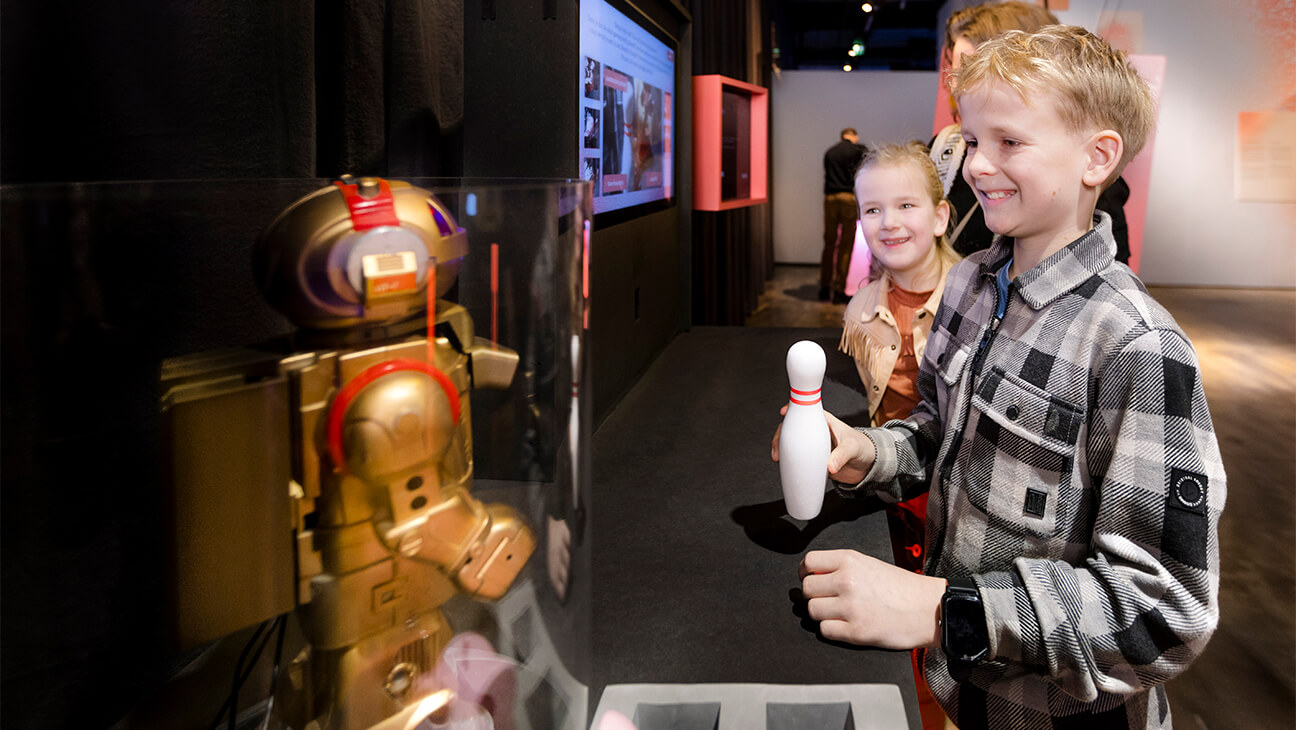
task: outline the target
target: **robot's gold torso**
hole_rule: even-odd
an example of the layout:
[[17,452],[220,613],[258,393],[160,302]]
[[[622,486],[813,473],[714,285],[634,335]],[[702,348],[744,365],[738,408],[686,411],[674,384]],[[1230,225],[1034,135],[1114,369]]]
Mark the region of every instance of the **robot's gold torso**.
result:
[[470,394],[473,387],[506,387],[517,364],[517,354],[475,337],[468,313],[458,306],[439,301],[436,332],[443,333],[430,341],[422,338],[350,351],[329,351],[283,361],[294,387],[293,432],[298,566],[298,600],[303,628],[312,649],[312,682],[334,708],[328,727],[368,727],[389,716],[424,690],[433,663],[453,632],[438,608],[458,593],[488,601],[504,595],[535,547],[533,534],[517,512],[503,504],[483,504],[471,495],[473,473]]

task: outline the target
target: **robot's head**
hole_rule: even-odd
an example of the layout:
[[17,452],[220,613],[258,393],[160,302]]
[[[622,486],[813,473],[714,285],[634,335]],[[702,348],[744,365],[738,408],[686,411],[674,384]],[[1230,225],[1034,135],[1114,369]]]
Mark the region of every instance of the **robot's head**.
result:
[[253,254],[257,282],[269,302],[301,328],[335,329],[392,323],[418,315],[426,309],[428,274],[435,260],[435,295],[443,295],[454,283],[467,248],[466,235],[439,200],[429,192],[402,182],[345,176],[337,182],[299,199],[282,212],[263,233]]

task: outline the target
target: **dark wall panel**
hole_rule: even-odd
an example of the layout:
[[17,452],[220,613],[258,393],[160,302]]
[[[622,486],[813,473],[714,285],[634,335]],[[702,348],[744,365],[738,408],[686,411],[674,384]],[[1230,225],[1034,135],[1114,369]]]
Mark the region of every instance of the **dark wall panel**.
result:
[[652,361],[679,331],[678,324],[685,279],[679,269],[679,212],[677,208],[663,211],[601,231],[591,261],[591,282],[590,353],[593,358],[594,419],[596,424],[601,422]]
[[[518,2],[468,0],[464,14],[465,62],[464,174],[471,177],[578,177],[578,138],[579,6],[575,0],[522,0]],[[595,425],[599,424],[679,330],[688,326],[689,200],[691,196],[691,50],[685,41],[689,29],[687,12],[670,0],[646,0],[635,4],[649,19],[677,39],[675,131],[676,205],[611,226],[595,225],[591,238],[590,330],[587,339]]]

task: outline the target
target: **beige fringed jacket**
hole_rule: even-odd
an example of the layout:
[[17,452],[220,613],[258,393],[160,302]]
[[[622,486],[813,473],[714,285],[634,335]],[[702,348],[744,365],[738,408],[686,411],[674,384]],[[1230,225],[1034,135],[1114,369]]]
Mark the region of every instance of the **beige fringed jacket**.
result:
[[[887,294],[890,289],[890,277],[884,273],[881,277],[862,288],[852,297],[845,311],[839,350],[853,358],[864,386],[868,401],[870,417],[874,419],[898,358],[902,335],[889,308]],[[937,285],[931,296],[913,318],[913,334],[915,354],[921,360],[943,290],[947,274],[958,258],[942,247],[942,266]]]

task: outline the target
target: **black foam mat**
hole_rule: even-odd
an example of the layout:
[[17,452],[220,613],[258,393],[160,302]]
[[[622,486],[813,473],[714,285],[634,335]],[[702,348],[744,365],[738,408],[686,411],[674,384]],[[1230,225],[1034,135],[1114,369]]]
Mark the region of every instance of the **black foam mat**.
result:
[[821,517],[805,523],[786,516],[776,464],[770,460],[770,442],[788,397],[785,352],[798,339],[818,342],[829,357],[822,398],[827,409],[850,423],[864,423],[867,406],[852,360],[836,350],[839,329],[699,327],[677,336],[597,430],[593,440],[593,681],[590,698],[595,705],[604,685],[627,683],[751,682],[792,684],[893,683],[901,687],[912,728],[919,728],[909,653],[861,648],[822,640],[801,607],[797,566],[806,550],[851,548],[891,562],[885,517],[875,499],[846,500],[829,493]]

